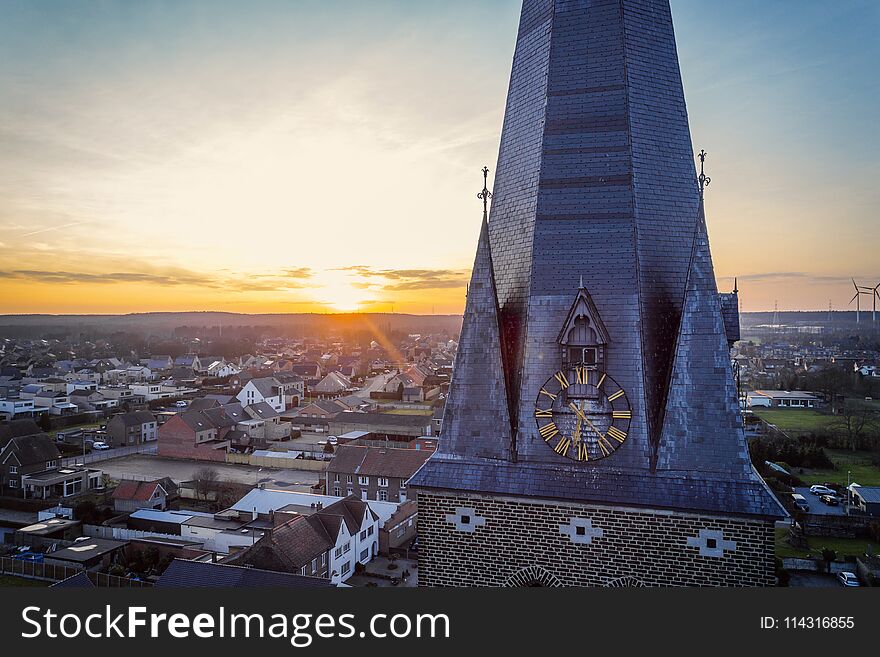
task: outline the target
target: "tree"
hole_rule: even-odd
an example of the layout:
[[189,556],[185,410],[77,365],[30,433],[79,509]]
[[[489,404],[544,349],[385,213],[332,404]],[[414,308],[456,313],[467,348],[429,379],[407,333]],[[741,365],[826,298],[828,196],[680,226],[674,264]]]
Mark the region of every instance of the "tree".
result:
[[219,474],[217,470],[208,466],[200,468],[194,472],[193,477],[195,484],[196,493],[206,500],[214,485],[219,479]]
[[852,451],[856,451],[859,446],[861,437],[874,428],[877,418],[877,412],[870,406],[862,402],[850,400],[843,404],[840,415],[839,426],[846,439],[846,443]]
[[828,548],[824,548],[822,551],[822,558],[824,562],[826,572],[830,573],[832,561],[833,562],[837,559],[837,554],[835,550]]

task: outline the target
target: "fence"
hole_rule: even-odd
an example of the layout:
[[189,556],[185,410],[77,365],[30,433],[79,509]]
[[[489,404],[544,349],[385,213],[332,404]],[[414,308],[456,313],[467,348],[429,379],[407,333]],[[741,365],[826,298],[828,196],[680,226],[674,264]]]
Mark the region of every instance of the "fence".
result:
[[284,452],[271,453],[271,456],[266,456],[264,450],[264,455],[226,453],[226,462],[232,464],[238,464],[270,468],[315,471],[323,472],[327,468],[328,461],[303,458],[297,458]]
[[157,446],[155,442],[144,444],[115,448],[110,450],[98,451],[93,451],[88,454],[68,457],[61,460],[61,464],[64,468],[80,464],[86,465],[128,455],[141,453],[150,454],[155,454],[157,450]]
[[[0,557],[0,574],[53,582],[61,581],[84,571],[80,568],[50,563],[42,563],[20,560],[7,557]],[[141,588],[152,587],[151,583],[103,573],[87,572],[89,578],[96,587],[129,588]]]
[[77,574],[81,569],[76,567],[47,563],[41,563],[4,557],[0,557],[0,573],[32,579],[48,581],[59,581]]

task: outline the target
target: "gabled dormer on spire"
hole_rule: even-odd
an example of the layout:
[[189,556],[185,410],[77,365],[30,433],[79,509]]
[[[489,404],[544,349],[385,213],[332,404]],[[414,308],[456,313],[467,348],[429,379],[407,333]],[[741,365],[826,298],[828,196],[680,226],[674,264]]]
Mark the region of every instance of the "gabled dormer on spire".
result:
[[563,367],[580,363],[593,367],[603,367],[605,360],[605,352],[610,340],[609,334],[601,318],[594,302],[581,277],[578,292],[557,339],[561,349],[561,357]]

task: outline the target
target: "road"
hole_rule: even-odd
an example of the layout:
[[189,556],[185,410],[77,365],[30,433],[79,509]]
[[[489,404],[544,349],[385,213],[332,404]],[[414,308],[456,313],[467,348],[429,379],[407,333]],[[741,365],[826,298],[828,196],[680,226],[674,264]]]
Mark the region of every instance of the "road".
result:
[[369,393],[381,390],[392,377],[396,376],[396,371],[388,374],[380,374],[366,380],[366,384],[363,388],[354,393],[355,396],[367,399],[371,398]]
[[171,459],[145,454],[137,454],[117,458],[102,462],[101,468],[106,474],[115,479],[152,480],[167,476],[176,482],[191,480],[195,471],[203,467],[210,467],[218,472],[221,480],[253,485],[264,484],[270,488],[307,492],[313,484],[319,481],[321,472],[284,469],[272,469],[250,466],[208,462]]

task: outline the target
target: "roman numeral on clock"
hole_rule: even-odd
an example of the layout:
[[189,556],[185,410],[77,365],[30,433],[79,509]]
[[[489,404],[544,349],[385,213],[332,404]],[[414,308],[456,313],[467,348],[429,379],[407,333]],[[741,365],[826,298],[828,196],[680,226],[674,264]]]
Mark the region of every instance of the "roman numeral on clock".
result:
[[611,426],[608,430],[606,435],[616,440],[620,443],[624,442],[628,434],[614,426]]
[[547,391],[546,389],[542,388],[540,392],[540,394],[544,395],[548,397],[552,400],[556,400],[557,396]]
[[562,437],[553,450],[562,456],[566,456],[569,449],[571,445],[570,439]]
[[576,373],[577,377],[576,382],[581,385],[589,383],[589,370],[585,367],[581,366],[576,368]]
[[547,424],[539,427],[539,432],[542,437],[546,441],[550,440],[559,433],[558,429],[554,422],[551,422]]
[[535,418],[547,418],[549,419],[553,417],[553,413],[552,409],[536,409],[535,414]]
[[628,410],[626,411],[613,411],[612,416],[615,419],[632,419],[632,412]]
[[589,461],[589,453],[587,445],[582,442],[578,444],[577,456],[579,461]]
[[613,394],[608,396],[608,400],[613,402],[615,400],[623,396],[626,393],[622,390],[618,390],[617,392]]
[[569,388],[570,384],[564,373],[560,371],[555,374],[554,377],[559,383],[562,389]]
[[607,440],[604,436],[603,436],[598,439],[597,443],[605,456],[609,456],[613,450],[612,446]]

